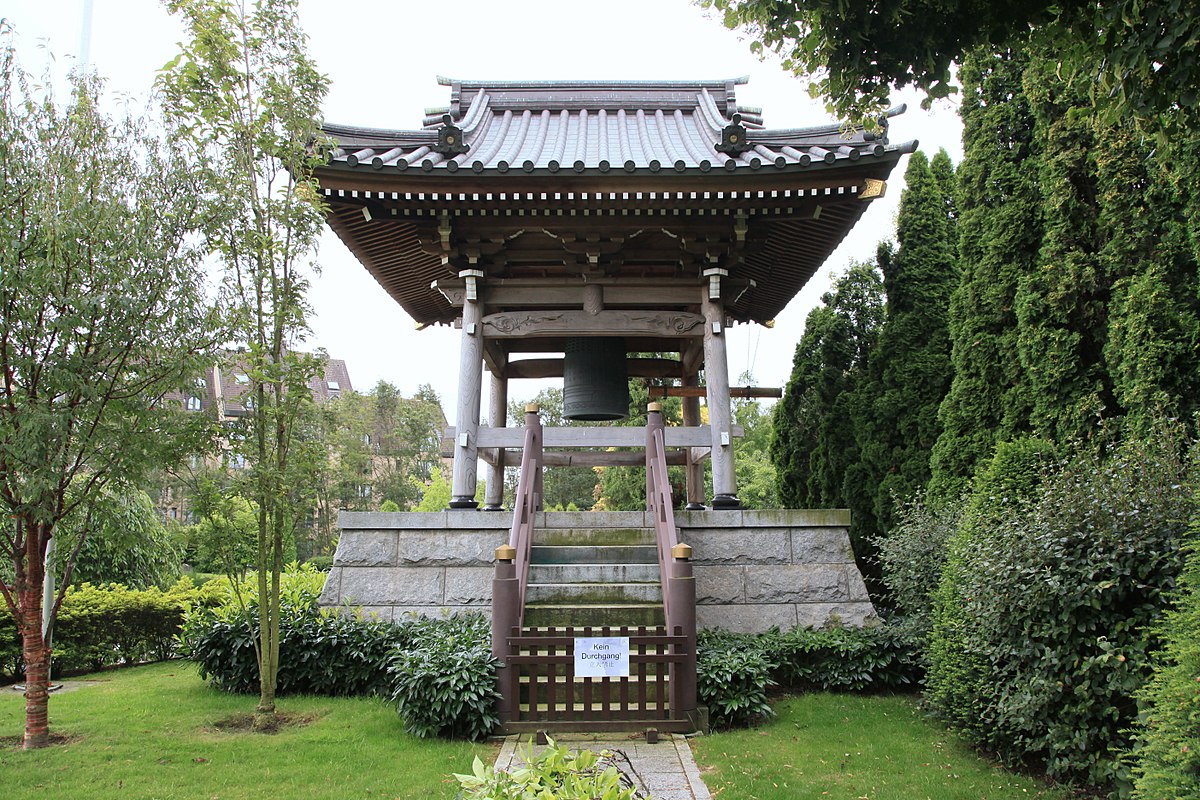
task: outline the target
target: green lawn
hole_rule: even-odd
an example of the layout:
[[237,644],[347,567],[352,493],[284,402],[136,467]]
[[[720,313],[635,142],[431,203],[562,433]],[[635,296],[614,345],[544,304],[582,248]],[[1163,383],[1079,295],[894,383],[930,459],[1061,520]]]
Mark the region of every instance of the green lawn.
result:
[[1058,800],[1072,796],[1066,789],[1050,789],[1031,778],[1015,775],[981,759],[952,735],[925,718],[913,698],[818,693],[782,699],[775,704],[777,717],[762,728],[729,732],[692,739],[692,748],[708,786],[718,800],[796,800],[802,798],[841,800],[1007,800],[1011,798],[1037,798]]
[[407,735],[393,708],[373,699],[281,698],[280,710],[311,718],[311,722],[270,735],[222,731],[215,724],[235,714],[252,712],[257,697],[227,695],[209,688],[185,661],[91,675],[82,689],[50,696],[51,734],[67,734],[71,742],[29,753],[16,746],[23,729],[24,700],[20,693],[5,688],[0,696],[0,797],[19,798],[190,800],[365,798],[448,800],[457,789],[450,772],[469,772],[474,755],[494,759],[494,746],[422,740]]
[[[490,764],[496,746],[414,739],[405,733],[393,708],[373,699],[282,698],[281,709],[309,720],[270,736],[219,729],[220,721],[252,711],[256,698],[218,693],[199,679],[189,662],[177,662],[87,676],[84,687],[51,697],[51,732],[69,736],[70,742],[27,753],[16,747],[23,728],[23,697],[7,688],[0,695],[0,798],[78,800],[197,800],[362,798],[450,800],[457,789],[449,773],[468,772],[475,754]],[[808,798],[843,800],[1007,800],[1013,798],[1064,799],[1069,793],[1002,770],[982,760],[921,714],[912,698],[821,694],[780,699],[776,718],[766,726],[691,740],[706,781],[718,800],[792,800]]]

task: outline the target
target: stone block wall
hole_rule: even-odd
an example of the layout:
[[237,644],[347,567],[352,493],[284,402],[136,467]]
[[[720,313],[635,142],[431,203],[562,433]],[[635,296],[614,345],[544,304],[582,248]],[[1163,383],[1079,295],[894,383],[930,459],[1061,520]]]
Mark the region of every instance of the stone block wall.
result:
[[[831,624],[861,625],[875,614],[851,551],[848,538],[849,512],[842,510],[733,510],[677,513],[680,540],[693,546],[699,626],[757,633],[775,625],[783,629]],[[511,517],[508,513],[452,510],[432,513],[341,513],[341,540],[321,598],[322,606],[357,605],[385,619],[398,619],[409,613],[436,615],[471,610],[489,613],[495,548],[507,540]],[[539,515],[537,528],[630,528],[647,526],[643,512],[546,512]]]

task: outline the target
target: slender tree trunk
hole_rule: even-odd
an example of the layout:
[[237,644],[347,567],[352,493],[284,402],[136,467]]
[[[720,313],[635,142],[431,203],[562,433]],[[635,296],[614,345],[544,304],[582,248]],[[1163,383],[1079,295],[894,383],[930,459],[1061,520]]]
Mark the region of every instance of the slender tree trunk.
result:
[[49,744],[48,699],[50,656],[42,631],[44,576],[43,559],[49,532],[44,525],[26,523],[28,534],[25,544],[26,568],[25,580],[17,587],[21,614],[22,653],[25,666],[26,726],[23,745],[27,750],[45,747]]

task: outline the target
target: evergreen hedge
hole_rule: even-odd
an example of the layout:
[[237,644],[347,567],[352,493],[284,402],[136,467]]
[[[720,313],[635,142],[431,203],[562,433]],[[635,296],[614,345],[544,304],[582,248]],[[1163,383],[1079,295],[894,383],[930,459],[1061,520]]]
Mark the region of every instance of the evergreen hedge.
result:
[[[176,636],[189,609],[218,602],[218,589],[208,585],[198,587],[186,576],[166,590],[153,587],[143,590],[131,589],[121,584],[82,584],[68,589],[55,624],[53,639],[53,667],[55,676],[85,671],[95,671],[111,666],[166,660],[176,655]],[[7,609],[0,609],[0,670],[9,677],[18,678],[23,674],[21,642],[15,621]]]
[[970,509],[950,554],[939,595],[931,644],[927,700],[936,711],[1007,763],[1042,767],[1050,777],[1117,789],[1127,788],[1128,771],[1121,756],[1130,747],[1130,731],[1137,718],[1136,695],[1149,676],[1158,639],[1155,632],[1180,569],[1180,542],[1197,509],[1188,485],[1195,479],[1176,430],[1146,440],[1128,442],[1102,458],[1091,449],[1073,457],[1042,481],[1027,504],[1001,504],[986,513],[987,525]]
[[1138,746],[1133,763],[1135,779],[1133,793],[1135,800],[1200,797],[1200,525],[1193,526],[1185,570],[1180,581],[1181,592],[1174,609],[1160,624],[1158,632],[1165,644],[1158,671],[1138,696],[1143,705],[1143,725],[1138,732]]

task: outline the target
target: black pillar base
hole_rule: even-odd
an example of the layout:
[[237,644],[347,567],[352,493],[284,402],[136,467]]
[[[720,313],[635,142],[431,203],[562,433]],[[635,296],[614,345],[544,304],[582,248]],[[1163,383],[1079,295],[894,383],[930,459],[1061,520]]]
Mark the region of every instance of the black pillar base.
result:
[[740,509],[742,506],[740,499],[734,495],[726,494],[718,494],[713,497],[712,506],[713,510],[721,510]]
[[502,505],[486,505],[481,510],[488,512],[502,512],[506,510]]
[[703,503],[691,502],[685,506],[684,511],[705,511],[709,509]]
[[454,497],[449,503],[449,509],[478,509],[478,502],[472,497]]

